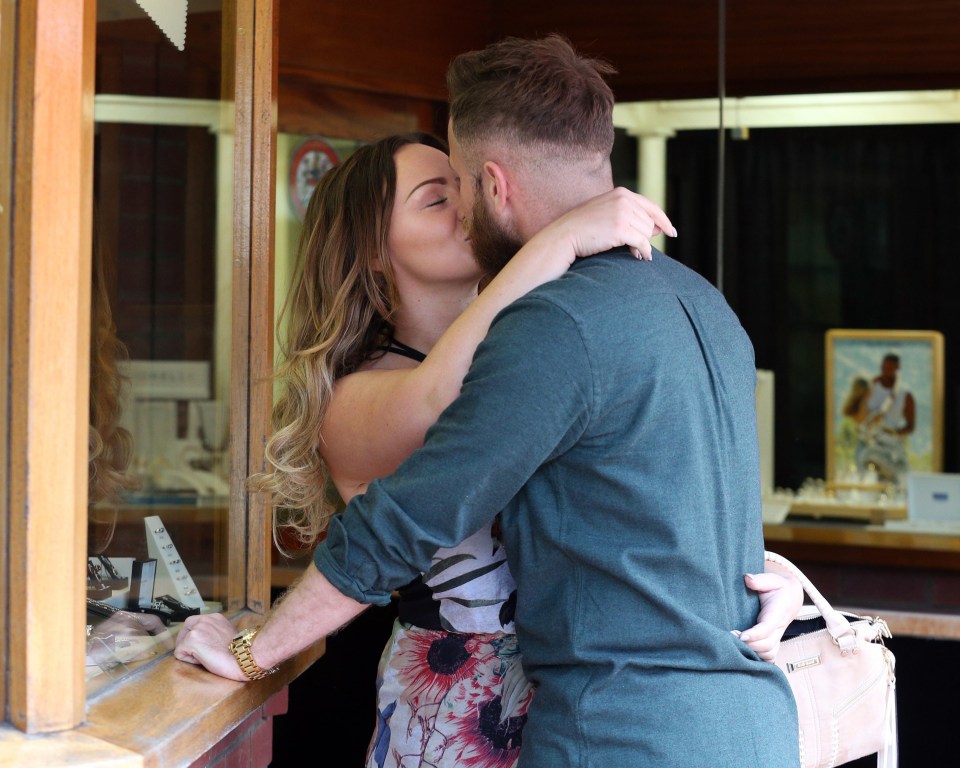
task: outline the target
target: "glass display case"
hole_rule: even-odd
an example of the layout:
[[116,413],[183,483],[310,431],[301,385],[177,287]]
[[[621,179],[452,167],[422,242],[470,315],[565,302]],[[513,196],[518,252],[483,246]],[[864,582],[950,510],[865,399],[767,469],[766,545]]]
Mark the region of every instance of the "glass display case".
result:
[[99,0],[97,8],[94,118],[90,405],[91,435],[88,530],[86,675],[88,695],[171,647],[178,624],[190,613],[223,609],[226,596],[230,519],[231,405],[234,389],[232,310],[235,285],[233,249],[235,130],[232,46],[222,44],[234,35],[220,2],[193,3],[180,16],[168,9],[151,17],[131,3]]

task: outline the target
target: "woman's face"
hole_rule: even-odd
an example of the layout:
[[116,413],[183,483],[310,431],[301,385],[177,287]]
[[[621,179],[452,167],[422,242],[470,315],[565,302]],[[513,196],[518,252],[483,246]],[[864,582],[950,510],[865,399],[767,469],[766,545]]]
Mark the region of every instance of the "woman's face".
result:
[[448,283],[476,284],[482,274],[473,256],[468,236],[458,215],[458,188],[446,154],[432,147],[418,144],[402,146],[395,156],[397,176],[396,191],[387,244],[390,261],[401,290],[412,281],[431,286]]

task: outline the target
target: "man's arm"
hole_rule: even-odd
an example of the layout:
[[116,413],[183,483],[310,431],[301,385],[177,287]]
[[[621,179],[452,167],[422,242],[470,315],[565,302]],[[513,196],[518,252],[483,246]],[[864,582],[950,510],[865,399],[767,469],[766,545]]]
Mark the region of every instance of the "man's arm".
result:
[[910,435],[914,430],[915,426],[916,412],[915,401],[911,393],[908,392],[905,397],[903,415],[906,425],[903,429],[898,430],[898,434],[903,435]]
[[[311,563],[302,577],[276,604],[250,646],[253,659],[262,669],[269,669],[339,629],[369,606],[342,595]],[[227,645],[239,630],[220,613],[188,617],[178,636],[174,655],[179,660],[199,665],[220,676],[239,681],[248,680]]]
[[354,496],[343,513],[332,517],[326,537],[314,551],[314,564],[340,592],[362,603],[388,602],[391,592],[428,569],[437,548],[454,546],[493,521],[543,463],[573,444],[586,422],[595,382],[577,322],[565,311],[535,291],[504,310],[479,348],[460,395],[428,431],[423,447],[414,452],[392,475],[372,481],[362,496]]
[[[427,568],[437,547],[454,545],[491,521],[566,436],[576,432],[592,385],[578,331],[567,315],[544,302],[521,299],[504,315],[512,320],[521,304],[535,329],[526,334],[537,341],[537,356],[517,342],[517,331],[502,332],[500,344],[483,343],[464,386],[464,392],[430,431],[424,447],[414,453],[394,475],[372,482],[363,495],[352,498],[343,514],[335,515],[304,576],[275,607],[250,647],[253,661],[265,670],[332,633],[355,617],[369,604],[389,601],[391,592]],[[178,638],[175,657],[231,679],[246,680],[228,646],[238,629],[220,615],[191,616]],[[550,392],[551,408],[543,409],[543,392]],[[496,452],[480,448],[497,445]]]

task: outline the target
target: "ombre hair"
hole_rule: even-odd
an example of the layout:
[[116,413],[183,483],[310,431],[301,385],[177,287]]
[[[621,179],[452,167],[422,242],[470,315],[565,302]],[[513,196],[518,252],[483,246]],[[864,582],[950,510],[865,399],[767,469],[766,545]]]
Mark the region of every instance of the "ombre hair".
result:
[[421,144],[447,152],[443,142],[427,133],[392,136],[361,147],[340,164],[324,173],[310,199],[300,236],[295,277],[281,314],[280,324],[287,323],[286,338],[280,340],[282,360],[276,374],[281,383],[281,393],[273,409],[273,431],[265,450],[268,471],[250,477],[250,489],[266,493],[274,507],[274,540],[281,552],[286,552],[279,535],[281,527],[292,530],[300,544],[310,548],[324,532],[339,504],[320,450],[323,439],[321,428],[337,379],[357,370],[362,363],[382,353],[379,349],[392,337],[392,320],[400,299],[386,249],[396,187],[396,152],[406,145]]

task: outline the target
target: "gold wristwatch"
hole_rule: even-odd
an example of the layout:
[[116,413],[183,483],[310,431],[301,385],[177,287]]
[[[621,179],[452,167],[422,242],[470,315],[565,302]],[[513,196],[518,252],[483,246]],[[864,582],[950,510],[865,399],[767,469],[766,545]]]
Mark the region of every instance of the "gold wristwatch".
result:
[[280,668],[276,666],[269,669],[264,669],[259,666],[252,657],[251,648],[252,642],[260,627],[253,627],[239,632],[233,637],[228,646],[245,676],[250,680],[258,680],[276,672]]

